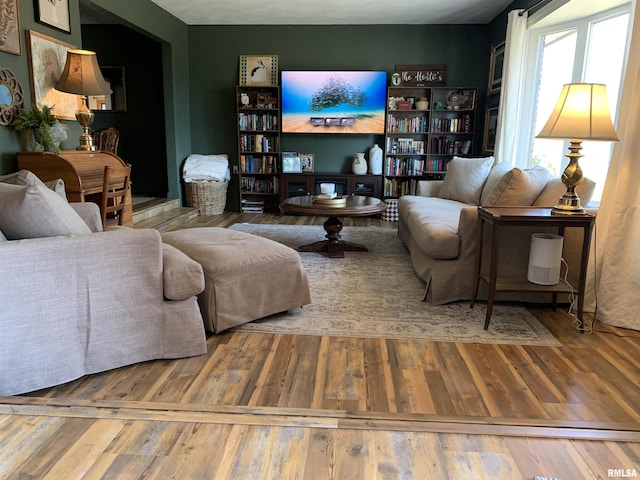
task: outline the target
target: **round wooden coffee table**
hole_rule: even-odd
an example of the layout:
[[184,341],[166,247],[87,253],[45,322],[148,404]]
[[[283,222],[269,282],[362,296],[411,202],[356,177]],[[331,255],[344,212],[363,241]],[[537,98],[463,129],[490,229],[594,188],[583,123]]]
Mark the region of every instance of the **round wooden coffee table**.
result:
[[340,240],[343,225],[338,217],[352,217],[376,215],[382,213],[386,207],[385,203],[379,199],[373,197],[359,196],[346,196],[344,204],[335,205],[315,202],[315,197],[310,195],[287,198],[280,206],[281,211],[292,214],[314,216],[325,216],[329,218],[323,224],[327,239],[310,244],[298,247],[299,252],[318,252],[327,251],[329,258],[344,258],[344,251],[367,251],[368,249],[363,245]]

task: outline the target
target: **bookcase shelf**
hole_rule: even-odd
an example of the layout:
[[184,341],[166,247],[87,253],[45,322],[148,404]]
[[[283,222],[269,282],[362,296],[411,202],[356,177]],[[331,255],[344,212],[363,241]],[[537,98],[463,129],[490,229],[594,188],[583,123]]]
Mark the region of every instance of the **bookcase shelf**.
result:
[[[473,150],[477,103],[477,89],[462,87],[389,87],[387,95],[387,117],[383,169],[383,189],[385,198],[396,198],[402,195],[415,193],[417,181],[422,180],[440,179],[444,177],[448,161],[455,156],[470,155]],[[458,106],[451,101],[456,95],[459,100]],[[424,106],[427,101],[426,108],[416,108],[417,105]]]
[[265,211],[278,211],[279,179],[278,175],[281,171],[280,90],[278,86],[237,86],[236,91],[238,152],[238,172],[241,212],[258,213]]

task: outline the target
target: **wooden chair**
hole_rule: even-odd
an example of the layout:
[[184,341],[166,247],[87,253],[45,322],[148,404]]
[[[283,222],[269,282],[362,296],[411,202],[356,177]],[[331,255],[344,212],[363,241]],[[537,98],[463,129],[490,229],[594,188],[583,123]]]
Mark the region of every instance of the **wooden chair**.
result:
[[123,225],[123,212],[125,208],[125,198],[130,187],[130,183],[131,165],[127,164],[126,166],[119,167],[105,166],[103,184],[101,203],[101,211],[103,229],[109,224]]
[[119,140],[119,132],[116,128],[112,127],[107,127],[109,128],[101,129],[96,131],[94,137],[97,148],[101,151],[106,151],[117,155],[117,152]]

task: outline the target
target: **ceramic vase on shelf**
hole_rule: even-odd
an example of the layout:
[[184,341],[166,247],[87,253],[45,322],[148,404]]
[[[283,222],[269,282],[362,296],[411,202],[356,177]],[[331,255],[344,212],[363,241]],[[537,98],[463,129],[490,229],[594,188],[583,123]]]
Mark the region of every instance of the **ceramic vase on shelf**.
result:
[[373,174],[378,175],[382,174],[382,165],[383,161],[382,156],[382,149],[378,145],[374,145],[369,151],[369,173]]
[[354,174],[367,174],[367,163],[364,157],[364,153],[356,153],[352,165],[352,170]]

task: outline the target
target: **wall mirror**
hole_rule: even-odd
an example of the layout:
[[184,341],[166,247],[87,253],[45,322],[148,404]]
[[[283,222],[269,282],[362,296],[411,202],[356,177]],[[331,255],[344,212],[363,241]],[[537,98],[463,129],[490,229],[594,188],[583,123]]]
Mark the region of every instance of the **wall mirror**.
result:
[[99,68],[105,80],[110,85],[112,92],[110,95],[89,96],[89,108],[94,111],[109,111],[122,112],[126,111],[126,98],[125,69],[123,66],[104,66]]
[[24,96],[22,86],[10,69],[5,67],[0,67],[0,125],[7,126],[11,124],[22,108],[24,108]]

